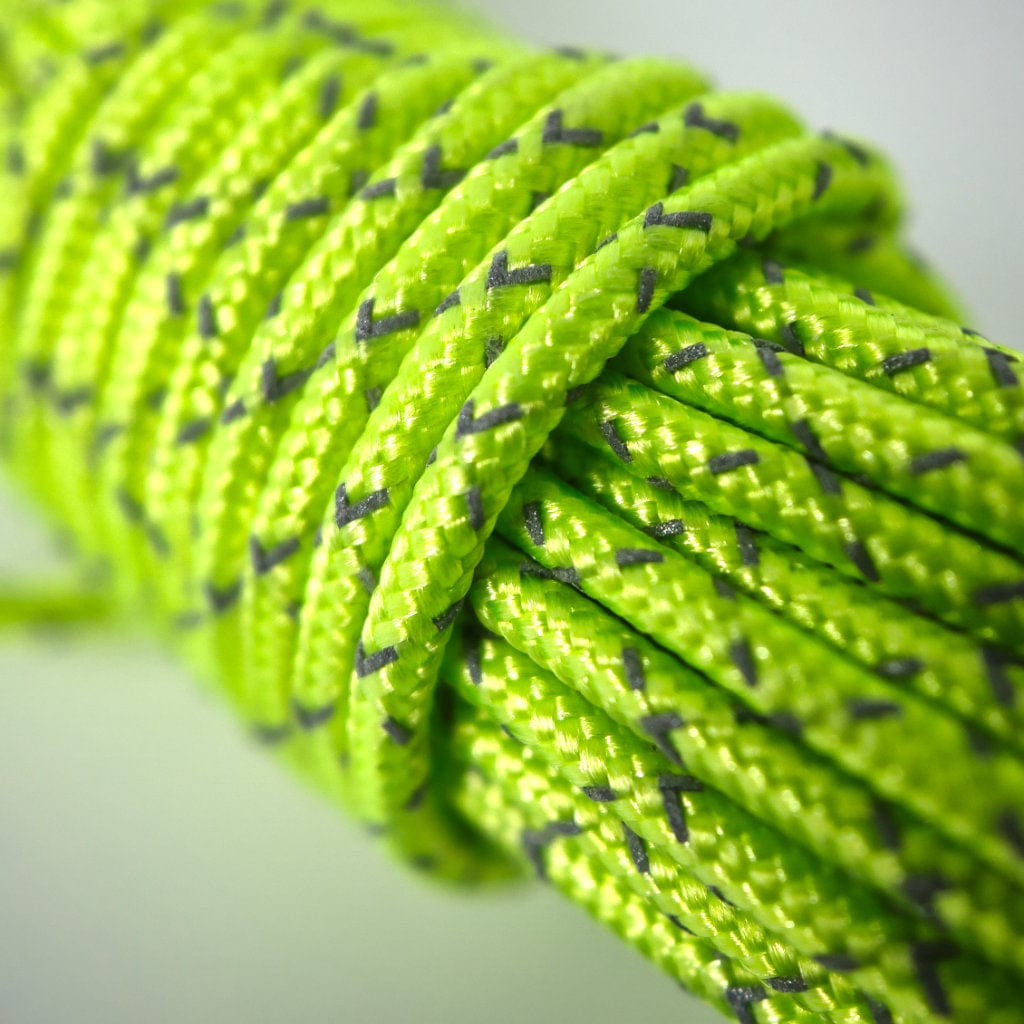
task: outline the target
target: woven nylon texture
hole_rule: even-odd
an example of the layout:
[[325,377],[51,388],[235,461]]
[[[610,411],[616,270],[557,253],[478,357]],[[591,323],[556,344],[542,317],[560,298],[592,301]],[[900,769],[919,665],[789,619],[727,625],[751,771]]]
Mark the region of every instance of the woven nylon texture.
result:
[[73,537],[93,584],[78,597],[23,585],[0,598],[0,624],[140,613],[234,703],[253,732],[423,871],[462,883],[535,872],[691,989],[740,1024],[1021,1024],[1024,968],[1024,741],[1024,368],[1014,353],[961,326],[943,289],[900,242],[900,194],[884,158],[861,142],[811,131],[766,96],[715,91],[699,72],[675,62],[527,48],[450,14],[408,4],[71,0],[58,6],[23,0],[0,13],[0,352],[2,448],[10,472]]

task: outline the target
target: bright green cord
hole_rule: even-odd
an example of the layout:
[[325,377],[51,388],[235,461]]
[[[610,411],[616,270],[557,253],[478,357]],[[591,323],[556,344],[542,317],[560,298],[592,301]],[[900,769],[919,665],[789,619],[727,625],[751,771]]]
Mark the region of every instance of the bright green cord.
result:
[[[789,1021],[1020,1024],[1024,957],[1024,524],[1024,369],[1015,354],[958,325],[944,289],[902,247],[898,193],[882,157],[856,142],[810,132],[766,97],[712,92],[698,73],[672,62],[529,50],[452,16],[401,3],[179,3],[72,0],[56,9],[26,1],[0,15],[4,206],[0,213],[3,439],[11,470],[75,536],[85,557],[109,564],[119,605],[152,610],[154,622],[230,697],[257,733],[417,865],[457,881],[535,870],[720,1010],[745,1024]],[[2,601],[1,623],[103,618],[101,597],[12,591]]]

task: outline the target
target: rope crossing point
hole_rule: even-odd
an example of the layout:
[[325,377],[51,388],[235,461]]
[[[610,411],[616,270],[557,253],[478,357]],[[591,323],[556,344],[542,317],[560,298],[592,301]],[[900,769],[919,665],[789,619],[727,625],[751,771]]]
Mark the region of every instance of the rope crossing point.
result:
[[[714,91],[693,69],[668,61],[532,50],[446,13],[400,3],[137,3],[76,0],[58,6],[19,2],[0,15],[3,207],[0,211],[0,377],[4,450],[10,470],[74,536],[86,562],[108,565],[112,600],[129,615],[142,610],[233,702],[253,730],[417,866],[461,882],[531,871],[561,889],[693,991],[742,1024],[808,1021],[879,1024],[1020,1024],[1024,949],[1024,538],[1024,369],[1017,355],[960,325],[941,288],[901,246],[898,193],[883,158],[857,141],[809,131],[768,97]],[[66,601],[27,593],[5,597],[0,619],[75,614]]]

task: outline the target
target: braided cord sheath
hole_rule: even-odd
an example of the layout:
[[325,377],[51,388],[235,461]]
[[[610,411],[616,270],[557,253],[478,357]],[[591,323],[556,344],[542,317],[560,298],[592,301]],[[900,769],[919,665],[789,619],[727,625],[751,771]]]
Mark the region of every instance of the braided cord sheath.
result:
[[1024,374],[1016,354],[960,325],[943,287],[901,244],[899,194],[883,158],[858,142],[809,132],[769,98],[713,91],[698,73],[674,62],[531,50],[454,16],[402,3],[182,3],[70,0],[58,9],[25,0],[0,14],[0,389],[4,450],[11,471],[76,539],[86,565],[106,567],[106,590],[13,587],[0,598],[0,624],[107,620],[109,609],[142,610],[236,705],[253,730],[421,869],[461,882],[535,871],[728,1016],[746,1024],[818,1021],[848,1024],[1020,1024],[1024,955],[1024,527],[1015,509],[1024,490]]
[[[500,721],[513,728],[519,724],[530,747],[542,753],[550,749],[555,763],[577,789],[577,802],[599,804],[601,816],[617,810],[612,824],[625,840],[634,872],[649,874],[648,847],[656,847],[717,892],[724,901],[747,911],[758,922],[772,929],[773,923],[801,917],[801,857],[794,848],[773,856],[770,828],[745,816],[715,791],[681,770],[678,761],[630,737],[621,737],[612,750],[606,742],[605,721],[590,722],[582,703],[524,657],[497,643],[492,657],[486,641],[476,647],[473,669],[479,668],[481,690],[533,677],[531,683],[496,710]],[[839,904],[832,952],[822,953],[820,928],[806,947],[798,928],[791,928],[786,935],[798,951],[809,952],[820,961],[843,963],[849,979],[875,988],[874,976],[885,975],[891,1005],[907,1012],[927,1013],[917,989],[915,952],[935,939],[923,928],[909,938],[905,920],[889,922],[872,895],[843,878],[832,891],[827,874],[818,868],[811,898],[821,918],[829,918],[832,898]],[[944,969],[962,979],[957,991],[967,1004],[994,1010],[985,993],[993,983],[980,963],[946,961]],[[567,742],[543,735],[571,715],[585,726]],[[862,932],[854,923],[863,912],[869,925]],[[712,862],[706,872],[698,865],[705,860]],[[768,896],[763,905],[753,894]],[[721,865],[729,864],[728,878]]]
[[[410,385],[396,381],[370,419],[341,473],[327,527],[329,542],[340,552],[332,561],[332,600],[342,596],[341,585],[345,585],[343,600],[367,604],[366,573],[376,572],[387,548],[381,548],[377,531],[394,524],[392,509],[397,510],[399,489],[429,453],[416,448],[407,454],[401,446],[410,425],[404,415],[409,406]],[[527,223],[548,221],[544,231],[533,232],[523,225],[501,242],[501,248],[470,273],[459,288],[457,305],[449,305],[442,290],[427,307],[431,314],[438,310],[407,360],[426,365],[461,369],[468,360],[454,361],[447,353],[452,346],[469,349],[477,366],[487,363],[486,342],[501,338],[510,318],[522,317],[521,287],[494,288],[493,262],[511,261],[518,245],[530,238],[551,239],[550,248],[564,248],[563,236],[557,230],[566,206],[578,217],[580,194],[591,176],[606,180],[611,153],[588,167],[556,197],[535,212]],[[295,694],[310,707],[320,708],[334,695],[323,686],[332,676],[300,664]],[[371,521],[348,510],[366,494],[383,490],[389,495],[387,506]],[[481,306],[476,322],[480,333],[451,327],[454,319],[461,323],[477,306]],[[625,146],[630,149],[651,145],[645,141],[657,137],[645,134]],[[534,141],[544,147],[542,123],[534,126]],[[349,567],[347,581],[337,571],[343,557]],[[549,260],[526,261],[528,266],[555,267]],[[674,127],[682,127],[683,117],[678,113],[669,120]],[[600,235],[600,224],[589,227],[595,241]],[[312,571],[322,571],[323,559],[318,555]],[[402,454],[400,459],[379,457],[391,451]],[[416,421],[417,433],[426,425],[425,417]],[[490,348],[493,357],[501,350],[497,341]],[[318,514],[332,494],[323,494]],[[572,159],[578,147],[570,147],[567,155]],[[388,438],[384,443],[374,443],[374,437]],[[439,356],[432,355],[437,346],[442,350]],[[633,75],[619,81],[626,84]],[[426,348],[430,355],[419,355]]]
[[979,728],[971,736],[979,752],[987,746],[986,730],[1019,749],[1020,688],[1024,685],[1022,666],[991,645],[977,646],[963,636],[911,612],[904,606],[802,557],[800,552],[769,535],[753,531],[736,518],[714,514],[701,502],[683,499],[658,478],[643,479],[631,473],[611,453],[582,445],[576,437],[558,434],[560,473],[566,481],[648,534],[692,556],[702,566],[724,582],[758,598],[781,615],[843,651],[884,678],[897,681],[938,702]]
[[[903,871],[893,874],[885,852],[892,838],[890,831],[881,827],[894,818],[891,810],[873,794],[856,795],[847,785],[842,772],[830,772],[827,766],[812,758],[815,768],[804,762],[799,770],[804,777],[803,785],[811,784],[813,775],[819,772],[831,774],[830,782],[822,784],[822,790],[831,793],[836,805],[823,809],[818,821],[809,820],[803,805],[787,808],[761,807],[761,812],[778,820],[793,818],[792,824],[811,845],[823,844],[834,856],[841,845],[844,832],[852,822],[840,823],[834,820],[848,815],[857,820],[856,831],[858,842],[849,852],[849,866],[856,871],[863,871],[866,867],[859,862],[864,853],[863,843],[867,842],[873,847],[871,864],[868,870],[875,873],[876,881],[905,896],[911,894],[913,882],[908,880],[916,876],[937,875],[943,878],[943,885],[952,884],[953,875],[958,875],[966,885],[973,887],[979,880],[979,866],[952,853],[947,839],[934,835],[929,837],[919,829],[915,833],[921,841],[911,839],[907,842],[908,852],[903,859]],[[550,557],[563,566],[572,559],[565,549],[566,532],[562,522],[571,529],[576,515],[588,516],[588,510],[583,503],[577,504],[571,495],[541,478],[535,482],[531,479],[524,481],[524,489],[531,499],[527,504],[539,515],[544,514],[545,531],[542,557],[547,561]],[[787,703],[780,708],[778,703],[745,705],[728,701],[726,694],[717,691],[719,698],[717,729],[724,728],[720,720],[727,710],[736,717],[763,719],[785,731],[799,730],[799,735],[810,743],[815,724],[810,707],[813,697],[794,713],[792,699],[787,693]],[[853,699],[846,705],[847,729],[852,725],[867,745],[880,743],[886,720],[903,711],[895,701],[871,697],[867,685],[863,695]],[[694,709],[666,705],[649,714],[639,713],[630,717],[630,722],[647,739],[661,740],[665,749],[672,750],[671,741],[662,737],[676,728],[695,722]],[[624,585],[645,571],[644,567],[662,564],[640,560],[618,564],[624,560],[621,555],[607,560],[610,564],[604,584],[592,579],[587,567],[574,568],[574,580],[585,590],[605,596],[609,589],[623,586],[622,599],[628,600],[630,596]],[[1012,896],[1013,886],[990,876],[985,879],[985,886],[990,887],[990,895],[972,901],[974,913],[979,914],[963,924],[971,928],[981,923],[980,904],[991,899],[999,910],[996,917],[1006,912],[1006,900]],[[755,762],[759,773],[763,774],[777,767],[785,773],[780,755],[787,744],[780,737],[773,746],[782,745],[778,751],[759,750]],[[718,785],[728,790],[733,783],[729,773],[736,772],[737,750],[729,749],[724,755]],[[621,651],[641,652],[643,648],[631,637],[621,641],[616,650],[617,669],[620,676],[628,667]],[[729,659],[740,661],[747,652],[740,641],[733,641],[729,648]],[[678,664],[673,666],[673,676],[696,680],[692,667]],[[516,566],[517,571],[523,574],[545,571],[527,562]],[[603,634],[615,635],[617,631],[613,618],[600,624]],[[635,552],[650,551],[649,547],[623,547],[611,547],[612,552]],[[480,619],[493,628],[492,613],[477,608]],[[559,635],[558,618],[556,614],[550,625],[552,634]],[[621,611],[622,605],[613,598],[605,602],[615,610]],[[917,847],[925,858],[916,865],[912,863]],[[680,588],[666,588],[662,592],[678,596]],[[799,787],[791,781],[786,787],[789,792],[797,792]],[[743,689],[736,694],[742,702],[747,695]],[[689,765],[692,757],[684,753],[681,758]],[[724,600],[739,600],[731,595],[722,594]],[[863,735],[877,729],[882,731],[875,736]],[[850,793],[847,799],[838,800],[843,791]],[[759,678],[758,685],[759,696],[764,686]],[[558,558],[564,552],[571,558],[564,560]],[[694,585],[698,577],[687,573]],[[945,858],[941,866],[935,857]],[[827,747],[823,744],[822,754],[827,754]],[[786,639],[798,643],[793,635]],[[572,663],[563,658],[567,668]],[[707,671],[711,675],[715,668],[709,667]],[[546,565],[547,571],[552,571],[552,566]],[[531,548],[531,541],[523,544]],[[641,621],[639,615],[632,621]],[[699,718],[708,713],[703,710]]]

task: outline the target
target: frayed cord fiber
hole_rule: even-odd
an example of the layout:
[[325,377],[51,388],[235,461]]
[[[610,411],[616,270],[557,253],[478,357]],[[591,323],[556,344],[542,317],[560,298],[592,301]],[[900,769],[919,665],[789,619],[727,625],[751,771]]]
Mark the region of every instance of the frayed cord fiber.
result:
[[232,702],[252,730],[411,863],[441,878],[470,883],[532,872],[560,889],[693,991],[739,1022],[1020,1023],[1024,950],[1024,524],[1024,369],[1015,353],[961,325],[944,289],[900,241],[900,195],[884,158],[863,142],[811,131],[767,96],[715,91],[698,71],[672,61],[532,49],[450,13],[410,4],[73,0],[8,6],[0,17],[3,207],[0,217],[2,445],[10,473],[73,538],[94,585],[78,599],[23,584],[0,601],[2,623],[142,614]]

